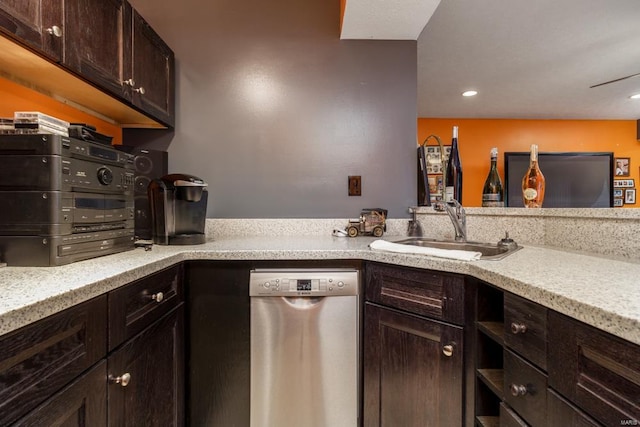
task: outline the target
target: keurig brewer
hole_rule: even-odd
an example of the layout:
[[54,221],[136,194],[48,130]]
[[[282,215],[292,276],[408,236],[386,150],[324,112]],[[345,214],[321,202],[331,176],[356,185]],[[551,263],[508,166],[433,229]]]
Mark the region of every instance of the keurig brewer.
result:
[[205,223],[207,204],[207,183],[195,176],[184,174],[168,174],[159,179],[154,179],[149,185],[148,189],[151,212],[153,235],[153,242],[162,245],[183,245],[200,244],[205,242]]

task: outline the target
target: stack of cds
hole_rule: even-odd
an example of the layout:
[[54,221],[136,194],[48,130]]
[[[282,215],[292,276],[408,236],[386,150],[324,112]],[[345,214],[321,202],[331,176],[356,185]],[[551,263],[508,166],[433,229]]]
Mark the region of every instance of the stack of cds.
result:
[[13,124],[16,130],[24,130],[24,133],[42,133],[60,135],[69,137],[69,129],[70,123],[66,121],[38,112],[15,112],[14,117]]
[[15,130],[13,122],[13,119],[9,118],[0,118],[0,134],[6,133],[10,133]]

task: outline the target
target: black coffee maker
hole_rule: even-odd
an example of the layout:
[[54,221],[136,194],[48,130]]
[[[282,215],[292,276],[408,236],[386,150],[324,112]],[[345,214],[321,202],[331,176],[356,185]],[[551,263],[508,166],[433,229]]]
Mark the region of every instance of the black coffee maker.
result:
[[159,179],[152,180],[148,187],[148,192],[151,211],[153,242],[162,245],[188,245],[205,243],[205,224],[208,192],[206,188],[208,184],[198,177],[185,174],[168,174]]

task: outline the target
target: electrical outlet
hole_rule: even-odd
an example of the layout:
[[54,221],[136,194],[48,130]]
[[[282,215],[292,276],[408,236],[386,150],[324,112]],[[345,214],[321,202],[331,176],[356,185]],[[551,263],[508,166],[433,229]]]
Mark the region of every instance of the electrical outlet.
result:
[[361,183],[361,176],[349,176],[348,179],[348,192],[349,196],[361,196],[361,190],[362,192]]

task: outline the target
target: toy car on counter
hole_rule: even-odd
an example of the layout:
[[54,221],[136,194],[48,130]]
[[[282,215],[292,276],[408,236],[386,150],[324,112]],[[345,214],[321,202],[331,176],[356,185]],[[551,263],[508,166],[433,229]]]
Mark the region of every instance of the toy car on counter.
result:
[[349,237],[356,237],[359,235],[372,235],[376,237],[381,237],[386,229],[386,224],[387,210],[378,208],[371,209],[362,209],[359,219],[350,220],[348,226],[346,227],[346,231]]

